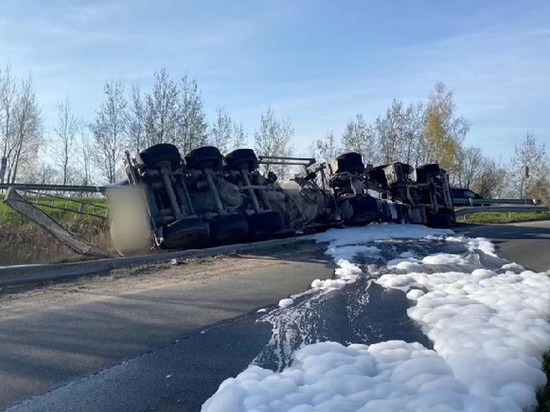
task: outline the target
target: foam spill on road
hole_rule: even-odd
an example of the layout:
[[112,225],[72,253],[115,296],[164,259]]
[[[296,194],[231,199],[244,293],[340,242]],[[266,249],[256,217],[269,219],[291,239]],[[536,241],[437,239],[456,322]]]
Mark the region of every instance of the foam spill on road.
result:
[[[545,274],[531,272],[518,265],[497,259],[493,245],[486,239],[471,239],[452,235],[449,231],[436,230],[414,225],[382,225],[329,231],[318,236],[318,241],[329,241],[328,251],[337,264],[336,278],[332,282],[316,281],[312,285],[321,295],[351,285],[363,276],[372,277],[377,284],[392,290],[398,289],[406,293],[412,305],[406,313],[421,325],[423,331],[433,342],[433,351],[420,344],[401,341],[386,341],[369,345],[359,344],[342,345],[335,342],[312,343],[292,352],[293,363],[278,372],[252,365],[236,377],[225,380],[217,391],[203,406],[203,411],[393,411],[397,410],[454,411],[521,411],[536,404],[535,390],[547,381],[541,370],[541,354],[550,344],[550,278]],[[375,242],[384,241],[394,242],[404,238],[455,244],[462,248],[456,253],[433,253],[423,256],[411,249],[396,255],[374,269],[367,264],[357,263],[358,257],[379,259],[379,248]],[[278,310],[297,314],[292,305]]]

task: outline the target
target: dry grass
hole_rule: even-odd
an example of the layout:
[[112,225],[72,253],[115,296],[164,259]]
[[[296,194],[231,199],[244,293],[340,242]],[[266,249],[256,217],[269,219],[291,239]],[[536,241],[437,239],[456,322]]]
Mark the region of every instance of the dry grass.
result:
[[[59,242],[43,229],[37,225],[25,219],[6,206],[0,203],[0,266],[9,265],[39,263],[54,263],[86,259],[75,253]],[[104,250],[113,250],[110,238],[107,221],[102,219],[58,210],[50,213],[59,223],[82,239]]]

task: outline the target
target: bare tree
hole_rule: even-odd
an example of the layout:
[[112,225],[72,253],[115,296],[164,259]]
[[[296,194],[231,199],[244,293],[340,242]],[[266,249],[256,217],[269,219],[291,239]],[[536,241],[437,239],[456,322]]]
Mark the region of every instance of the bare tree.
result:
[[178,100],[179,92],[177,86],[171,78],[164,67],[160,71],[154,74],[155,80],[153,87],[152,93],[146,96],[145,103],[145,127],[147,138],[147,145],[162,143],[174,143],[176,139],[178,111]]
[[35,161],[40,147],[43,142],[43,131],[41,110],[36,100],[36,95],[32,83],[31,76],[21,82],[17,95],[14,108],[10,142],[7,146],[7,182],[11,183],[15,183],[19,171],[32,166]]
[[456,165],[453,175],[452,173],[453,184],[457,184],[459,187],[468,188],[479,178],[480,178],[482,173],[486,173],[484,169],[487,163],[487,159],[483,155],[479,147],[470,146],[468,147],[460,147],[457,153],[456,161]]
[[403,142],[402,146],[401,161],[415,166],[419,166],[423,157],[424,147],[424,142],[422,132],[423,115],[424,109],[421,101],[408,106],[405,111],[404,116]]
[[480,170],[478,175],[472,183],[471,189],[485,198],[497,198],[502,197],[508,183],[508,173],[506,168],[502,166],[494,160],[485,158],[480,165]]
[[70,98],[67,96],[57,103],[57,122],[54,128],[54,156],[57,163],[61,169],[61,180],[64,185],[68,183],[71,178],[70,174],[72,161],[75,154],[75,144],[77,128],[77,119],[72,110]]
[[117,164],[121,158],[123,146],[126,136],[126,132],[125,128],[127,123],[126,114],[126,109],[127,103],[124,97],[124,86],[120,83],[112,80],[104,85],[105,100],[101,105],[96,115],[95,121],[91,126],[94,138],[95,147],[93,153],[93,158],[103,177],[110,183],[115,183]]
[[35,168],[28,170],[23,179],[23,183],[42,184],[56,184],[60,183],[60,171],[56,168],[49,164],[45,163],[39,163]]
[[390,163],[404,160],[402,150],[405,140],[405,110],[401,101],[397,99],[394,99],[390,108],[388,108],[384,117],[378,117],[375,122],[375,129],[377,133],[378,147],[381,152],[381,159],[383,163]]
[[89,134],[89,128],[82,119],[77,123],[77,130],[79,137],[80,143],[79,141],[78,149],[80,153],[80,158],[82,167],[80,171],[80,177],[82,184],[86,186],[93,184],[92,173],[91,165],[93,156],[93,149]]
[[403,102],[397,99],[394,99],[391,106],[388,108],[384,117],[378,117],[375,122],[375,129],[377,137],[377,147],[381,155],[380,159],[382,163],[402,162],[417,165],[422,155],[422,132],[421,134],[423,116],[421,103],[404,106]]
[[218,148],[222,154],[226,154],[229,150],[231,142],[233,129],[232,119],[227,113],[224,108],[221,107],[217,109],[217,116],[216,120],[213,124],[210,129],[210,143],[214,146]]
[[335,158],[340,154],[341,150],[338,144],[335,139],[334,134],[331,132],[326,134],[324,138],[316,140],[313,145],[312,152],[315,158],[319,161],[330,161]]
[[141,88],[137,83],[132,86],[130,97],[130,102],[127,119],[127,125],[128,145],[130,149],[136,152],[139,152],[145,148],[149,143],[147,140],[146,129],[146,114],[148,112],[141,94]]
[[11,73],[11,67],[8,63],[3,70],[0,67],[0,133],[2,148],[2,155],[0,159],[0,182],[4,183],[6,174],[8,167],[8,152],[12,146],[13,134],[13,120],[17,95],[17,84]]
[[[523,198],[525,192],[529,198],[547,199],[550,185],[550,167],[545,145],[544,143],[538,144],[537,140],[532,133],[527,133],[525,137],[521,143],[515,145],[515,153],[512,159],[512,164],[511,168],[513,173],[512,184],[515,186],[516,194]],[[526,165],[529,169],[529,176],[525,182],[520,175],[520,169]]]
[[342,139],[342,145],[345,150],[357,152],[361,154],[364,162],[373,164],[378,162],[380,158],[379,150],[376,146],[376,134],[374,128],[367,124],[362,114],[357,114],[354,119],[350,119],[347,124]]
[[184,154],[195,148],[206,145],[207,140],[207,127],[206,118],[203,107],[202,97],[198,89],[197,83],[195,79],[190,79],[187,74],[181,79],[179,91],[179,104],[178,127],[178,131],[175,143]]
[[[261,114],[259,129],[254,133],[255,149],[257,155],[264,156],[287,157],[291,155],[292,149],[291,141],[294,135],[294,131],[290,121],[280,121],[275,118],[272,110],[269,107],[265,112]],[[274,165],[269,163],[262,165],[264,174],[271,170],[275,172],[280,177],[284,178],[289,171],[289,167],[285,165]]]
[[241,122],[239,122],[239,124],[234,123],[233,132],[232,146],[232,150],[236,150],[237,149],[246,147],[248,144],[248,137],[245,132],[243,126]]

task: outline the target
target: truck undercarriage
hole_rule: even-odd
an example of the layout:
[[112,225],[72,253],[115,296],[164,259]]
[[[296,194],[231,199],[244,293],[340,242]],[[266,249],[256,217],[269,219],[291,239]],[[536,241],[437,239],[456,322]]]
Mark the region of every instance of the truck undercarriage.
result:
[[[114,244],[120,254],[127,255],[143,253],[153,249],[184,249],[270,238],[346,225],[362,225],[374,222],[418,223],[436,227],[450,227],[455,220],[447,173],[436,164],[429,164],[415,168],[402,162],[374,167],[364,164],[360,153],[344,153],[329,163],[316,163],[315,159],[257,156],[252,149],[238,149],[224,156],[213,146],[200,147],[181,157],[177,148],[169,144],[158,144],[143,151],[133,158],[127,152],[124,164],[129,184],[108,190],[111,232]],[[280,181],[268,166],[281,164],[299,166],[303,169],[293,179]],[[259,169],[262,164],[269,170],[263,175]]]

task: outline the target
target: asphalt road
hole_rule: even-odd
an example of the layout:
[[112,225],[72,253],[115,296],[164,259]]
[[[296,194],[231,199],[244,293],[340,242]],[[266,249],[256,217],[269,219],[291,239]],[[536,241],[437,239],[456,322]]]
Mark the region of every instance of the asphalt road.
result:
[[[135,285],[129,274],[122,274],[120,282],[114,278],[112,290],[87,288],[91,280],[50,286],[56,292],[54,300],[31,299],[36,291],[31,290],[15,295],[30,296],[18,306],[9,299],[9,294],[0,295],[0,409],[9,408],[15,411],[102,410],[120,411],[131,410],[195,410],[219,385],[221,377],[234,376],[245,368],[270,339],[272,328],[268,323],[258,324],[258,308],[276,305],[281,298],[306,290],[315,278],[332,278],[333,267],[324,253],[326,246],[307,243],[280,247],[277,251],[265,251],[264,257],[241,256],[244,267],[234,269],[230,260],[196,267],[191,282],[177,276],[158,274],[158,279]],[[319,324],[324,327],[321,338],[345,342],[353,340],[350,330],[357,327],[357,319],[368,319],[359,331],[376,339],[409,339],[421,341],[426,338],[407,321],[405,296],[384,293],[385,300],[373,298],[379,291],[360,284],[357,296],[345,297],[321,304]],[[500,254],[533,270],[544,271],[550,269],[550,221],[493,226],[458,226],[455,230],[468,236],[490,238],[496,243]],[[353,304],[370,295],[369,309],[355,319],[353,327],[341,321]],[[219,271],[223,266],[229,273],[223,276],[202,276],[199,272]],[[310,324],[312,319],[298,319],[299,323]],[[390,323],[399,327],[387,329]]]
[[470,237],[484,237],[492,240],[497,247],[499,253],[507,259],[515,262],[537,272],[545,272],[550,271],[550,221],[537,221],[535,222],[528,222],[498,225],[460,225],[455,228],[456,231]]
[[307,290],[313,280],[332,278],[334,271],[333,265],[323,253],[327,247],[310,242],[294,243],[264,252],[261,256],[249,255],[169,267],[170,275],[164,274],[162,268],[138,277],[132,270],[127,274],[118,271],[115,277],[95,279],[99,285],[111,285],[112,290],[104,286],[90,287],[91,279],[48,286],[45,290],[29,290],[14,294],[4,290],[0,296],[0,410],[31,396],[46,392],[82,377],[96,373],[112,365],[195,335],[208,326],[249,313],[266,306],[275,305],[284,297]]

